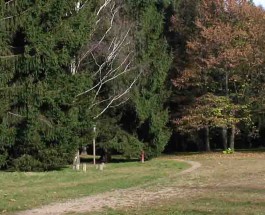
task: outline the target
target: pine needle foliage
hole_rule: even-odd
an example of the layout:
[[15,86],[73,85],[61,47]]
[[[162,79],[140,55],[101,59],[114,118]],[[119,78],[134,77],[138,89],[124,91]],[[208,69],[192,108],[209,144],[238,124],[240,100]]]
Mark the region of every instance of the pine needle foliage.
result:
[[138,8],[139,13],[138,22],[139,23],[136,35],[137,41],[138,60],[140,65],[142,65],[141,69],[144,77],[139,84],[138,88],[135,92],[133,101],[135,105],[136,114],[139,122],[138,127],[138,138],[144,142],[144,150],[148,158],[157,156],[162,152],[170,137],[170,132],[167,126],[169,118],[167,109],[165,104],[169,96],[169,92],[166,84],[171,63],[171,56],[166,41],[163,36],[164,26],[164,18],[163,9],[159,9],[159,1],[140,1],[142,4],[137,1],[134,6]]
[[77,1],[70,0],[60,1],[56,0],[44,1],[19,0],[5,1],[1,0],[0,7],[0,95],[1,99],[0,118],[0,168],[28,171],[48,170],[60,167],[72,159],[72,155],[87,134],[85,134],[91,123],[91,115],[86,111],[89,101],[89,97],[81,104],[75,100],[75,96],[84,90],[92,84],[90,72],[84,69],[74,76],[71,72],[71,62],[78,53],[80,49],[88,43],[95,25],[95,8],[97,3],[88,0],[81,8],[77,8]]

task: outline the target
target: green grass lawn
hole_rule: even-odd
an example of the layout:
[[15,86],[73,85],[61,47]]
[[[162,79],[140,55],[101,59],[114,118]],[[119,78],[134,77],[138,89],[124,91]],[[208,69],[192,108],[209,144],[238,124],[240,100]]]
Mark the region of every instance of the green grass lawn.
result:
[[187,168],[187,164],[177,162],[172,160],[160,159],[154,159],[143,164],[138,162],[111,163],[106,165],[104,171],[99,171],[93,165],[89,165],[87,172],[79,172],[73,171],[70,167],[59,171],[55,171],[39,173],[7,172],[0,172],[0,213],[5,213],[32,208],[42,205],[67,199],[81,197],[116,189],[128,188],[135,186],[141,186],[159,181],[167,180],[168,177],[175,174],[183,169]]

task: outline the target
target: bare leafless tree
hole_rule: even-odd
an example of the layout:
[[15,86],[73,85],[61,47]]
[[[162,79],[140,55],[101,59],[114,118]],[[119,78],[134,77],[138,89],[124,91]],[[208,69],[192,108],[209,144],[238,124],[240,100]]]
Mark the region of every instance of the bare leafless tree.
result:
[[[128,26],[125,22],[121,24],[121,18],[119,14],[122,9],[122,5],[118,5],[115,0],[104,0],[99,8],[96,12],[96,16],[95,27],[93,33],[97,36],[97,40],[93,40],[84,48],[80,52],[71,63],[71,73],[74,75],[82,71],[82,65],[86,65],[87,61],[92,61],[96,68],[92,75],[94,82],[93,86],[76,95],[77,98],[88,95],[93,97],[90,107],[91,109],[97,106],[101,107],[100,112],[93,118],[97,118],[100,116],[110,107],[116,107],[128,101],[128,94],[139,78],[141,74],[141,72],[136,73],[136,68],[134,64],[134,59],[135,57],[133,49],[133,43],[131,37],[131,30],[132,26]],[[106,95],[102,96],[104,87],[107,85],[117,84],[117,80],[124,80],[125,77],[127,80],[127,86],[113,92],[106,97]],[[78,3],[79,9],[85,5]],[[107,24],[107,26],[103,32],[102,30],[103,26]],[[101,36],[97,35],[100,31]]]

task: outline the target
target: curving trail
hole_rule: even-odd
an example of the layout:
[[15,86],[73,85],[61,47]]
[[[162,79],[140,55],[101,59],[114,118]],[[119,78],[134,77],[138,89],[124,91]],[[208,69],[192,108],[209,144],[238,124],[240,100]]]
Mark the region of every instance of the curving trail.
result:
[[[17,213],[19,215],[43,215],[47,214],[52,215],[56,215],[74,212],[80,213],[96,211],[99,211],[107,207],[115,209],[118,208],[131,207],[140,205],[144,203],[154,202],[160,199],[168,199],[174,197],[183,198],[188,196],[192,196],[200,191],[195,187],[191,187],[187,188],[178,186],[179,187],[163,186],[161,185],[156,187],[153,190],[140,188],[134,188],[118,190],[113,191],[100,194],[67,201],[62,203],[55,203],[38,208],[25,211]],[[191,167],[179,173],[180,178],[185,175],[193,172],[202,166],[199,162],[183,160],[184,159],[174,159],[174,160],[187,163],[191,165]]]
[[179,175],[183,175],[189,173],[190,173],[201,167],[201,163],[200,163],[196,161],[192,161],[180,159],[173,159],[180,162],[185,162],[191,165],[191,167],[179,173]]

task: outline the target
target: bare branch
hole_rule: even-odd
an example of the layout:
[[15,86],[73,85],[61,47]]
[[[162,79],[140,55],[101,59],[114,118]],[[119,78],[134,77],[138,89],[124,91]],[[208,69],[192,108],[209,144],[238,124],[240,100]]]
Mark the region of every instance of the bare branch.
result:
[[[106,59],[99,67],[98,71],[94,74],[100,74],[100,78],[99,76],[100,81],[95,85],[89,89],[83,92],[78,94],[76,97],[78,97],[85,94],[90,92],[98,87],[99,87],[93,101],[94,101],[103,85],[110,81],[115,79],[121,75],[128,72],[128,70],[129,65],[130,67],[131,61],[128,63],[123,71],[117,74],[116,73],[125,63],[128,59],[132,52],[129,53],[118,67],[114,69],[111,66],[111,68],[102,78],[102,71],[104,67],[108,64],[112,64],[123,47],[122,46],[128,36],[130,29],[128,29],[128,30],[122,38],[122,39],[118,41],[116,37],[112,41],[109,47],[109,50],[111,50]],[[91,54],[97,65],[99,65],[96,61],[96,60],[92,52]],[[113,46],[112,50],[110,47]]]
[[102,10],[106,7],[107,7],[107,5],[113,0],[105,0],[105,2],[100,8],[97,13],[97,17],[99,15]]
[[113,97],[114,96],[110,96],[109,98],[96,102],[92,104],[89,108],[90,109],[91,109],[96,106],[101,104],[112,99]]
[[[39,120],[45,123],[48,127],[52,128],[53,127],[51,122],[48,120],[43,117],[45,116],[40,115],[38,118]],[[8,111],[7,114],[20,118],[26,118],[26,116],[23,116],[19,114]]]
[[123,101],[116,105],[111,105],[110,108],[114,108],[120,106],[125,103],[130,99],[128,97],[127,99]]
[[5,5],[12,3],[12,2],[16,0],[10,0],[6,2],[5,1]]
[[126,66],[123,72],[120,73],[115,76],[114,76],[103,82],[102,81],[102,80],[99,81],[100,85],[94,97],[93,102],[94,102],[100,92],[101,89],[104,84],[110,81],[115,79],[121,75],[123,75],[125,73],[129,72],[128,68],[131,63],[130,61]]
[[0,59],[5,59],[17,57],[22,55],[7,55],[5,56],[0,56]]
[[[111,30],[113,26],[114,19],[116,14],[119,10],[119,7],[117,7],[113,12],[114,7],[113,6],[111,10],[112,16],[110,21],[110,25],[109,27],[105,32],[104,34],[96,45],[95,45],[82,55],[79,60],[77,65],[77,69],[79,68],[82,61],[92,52],[101,44]],[[102,6],[103,8],[96,14],[98,15],[101,10],[108,5],[111,0],[106,0],[104,5]],[[96,23],[96,24],[99,23],[100,20],[99,19]]]
[[[116,19],[120,7],[115,5],[115,3],[111,0],[105,0],[104,2],[96,13],[97,17],[101,14],[103,10],[109,10],[109,25],[107,29],[103,32],[99,40],[89,48],[81,54],[77,60],[77,71],[80,66],[85,59],[90,55],[98,69],[91,75],[95,82],[93,86],[86,90],[76,95],[76,98],[84,95],[93,91],[93,99],[89,108],[90,109],[96,106],[103,106],[104,108],[93,118],[95,119],[102,115],[107,109],[111,107],[113,108],[121,105],[130,99],[128,98],[122,101],[118,101],[122,98],[127,94],[128,94],[133,86],[139,78],[142,73],[142,69],[139,74],[134,77],[129,86],[125,87],[125,89],[121,89],[119,93],[115,92],[107,98],[103,98],[102,100],[97,99],[102,93],[102,89],[106,89],[103,87],[108,83],[118,79],[136,68],[131,66],[134,59],[133,52],[126,49],[130,43],[127,39],[129,36],[131,30],[130,26],[126,31],[122,31],[119,26],[115,27]],[[96,56],[97,48],[102,46],[101,45],[105,48],[103,54],[98,60]],[[107,37],[109,41],[108,47],[103,46],[104,41],[107,41]],[[99,17],[95,24],[98,25],[103,19]],[[113,31],[118,33],[113,36],[113,38],[109,38]],[[113,104],[117,101],[118,104]],[[95,32],[97,29],[95,27]],[[103,60],[101,59],[104,56]]]
[[112,99],[108,104],[98,115],[93,118],[96,119],[100,116],[111,106],[113,102],[121,98],[125,95],[130,92],[131,89],[139,78],[143,72],[143,70],[141,70],[141,71],[137,76],[137,78],[136,76],[131,84],[124,92],[113,97]]
[[31,8],[26,9],[25,11],[23,11],[19,14],[11,16],[5,17],[1,19],[0,20],[1,21],[3,21],[17,17],[21,16],[19,15],[23,15],[27,12],[30,11]]
[[89,89],[83,92],[78,94],[76,97],[80,97],[80,96],[90,92],[91,91],[97,88],[98,87],[103,85],[110,81],[115,79],[124,74],[136,68],[132,68],[128,69],[129,65],[130,67],[131,62],[129,62],[126,66],[124,70],[122,70],[124,71],[116,75],[111,77],[112,78],[106,79],[106,80],[102,82],[98,82],[96,85]]
[[9,111],[8,114],[21,118],[26,118],[23,116]]

